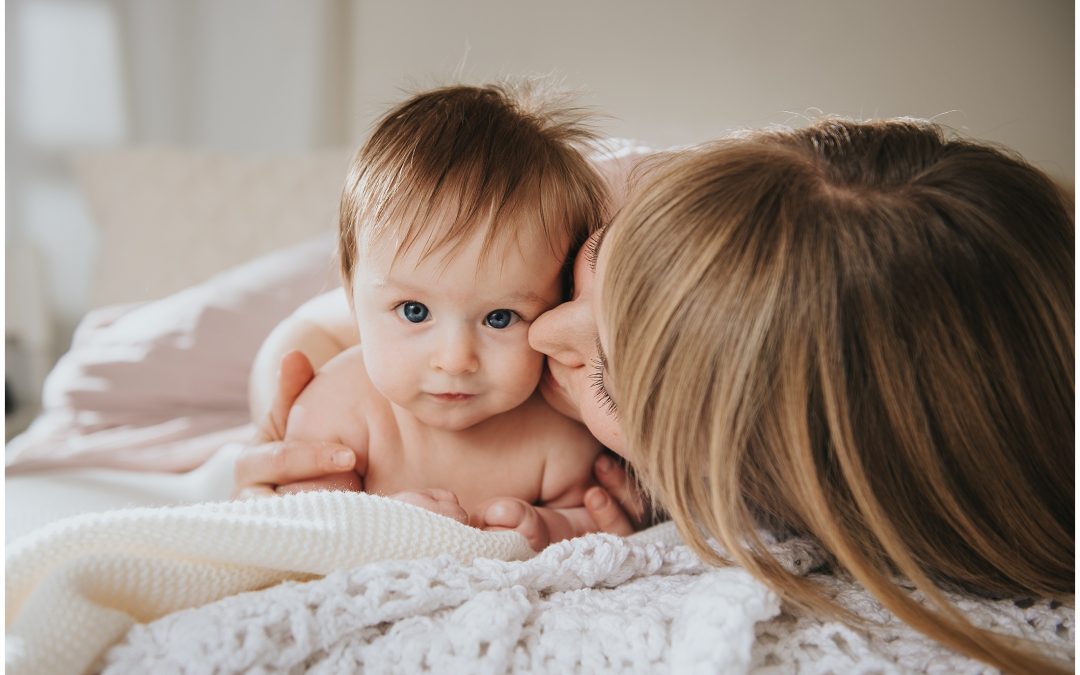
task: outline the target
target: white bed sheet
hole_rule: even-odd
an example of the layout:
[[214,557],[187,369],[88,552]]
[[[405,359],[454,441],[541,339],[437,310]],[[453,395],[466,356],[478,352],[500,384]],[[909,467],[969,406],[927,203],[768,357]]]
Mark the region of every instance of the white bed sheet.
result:
[[71,468],[43,470],[5,477],[5,543],[10,542],[40,527],[64,518],[85,513],[103,512],[126,507],[164,506],[226,500],[230,498],[233,481],[233,462],[243,446],[235,443],[226,445],[203,465],[187,473],[158,473],[97,468]]

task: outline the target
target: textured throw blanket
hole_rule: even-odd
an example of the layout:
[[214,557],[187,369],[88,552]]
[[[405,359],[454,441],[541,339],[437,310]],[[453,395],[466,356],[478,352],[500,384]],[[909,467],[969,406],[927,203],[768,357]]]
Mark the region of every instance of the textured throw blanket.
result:
[[[939,646],[901,624],[856,585],[833,576],[815,575],[834,599],[871,623],[860,629],[783,608],[775,595],[739,568],[716,569],[703,565],[680,540],[670,523],[625,539],[599,533],[553,545],[534,558],[516,533],[482,533],[413,507],[366,494],[313,493],[266,500],[162,509],[140,509],[69,519],[26,538],[9,549],[7,584],[7,667],[13,673],[77,672],[104,669],[107,673],[184,672],[663,672],[876,672],[978,673],[987,669]],[[954,598],[977,624],[1042,642],[1048,651],[1072,659],[1073,608],[1050,602],[999,602]],[[787,568],[804,573],[821,561],[814,548],[798,541],[777,544],[772,550]]]
[[288,579],[308,579],[373,561],[424,558],[445,554],[463,562],[482,557],[516,560],[533,555],[522,537],[512,532],[483,532],[410,505],[364,493],[318,492],[261,500],[201,504],[168,508],[140,508],[68,518],[26,536],[9,546],[6,561],[6,661],[8,673],[78,673],[88,671],[107,647],[121,638],[132,625],[239,593],[264,588]]
[[[886,674],[895,673],[978,674],[994,672],[984,664],[959,656],[906,626],[857,585],[828,574],[813,575],[831,597],[869,623],[864,629],[783,608],[774,595],[740,568],[715,569],[701,564],[686,546],[664,542],[678,541],[674,528],[668,525],[625,539],[598,534],[556,544],[530,560],[518,562],[479,559],[469,564],[448,558],[379,563],[342,571],[308,583],[285,583],[265,591],[240,595],[136,627],[107,654],[106,674],[167,673],[425,673],[639,673]],[[1043,643],[1046,650],[1071,661],[1074,636],[1073,610],[1051,602],[995,602],[951,596],[978,625]],[[814,566],[816,551],[797,541],[773,546],[773,551],[790,570]]]

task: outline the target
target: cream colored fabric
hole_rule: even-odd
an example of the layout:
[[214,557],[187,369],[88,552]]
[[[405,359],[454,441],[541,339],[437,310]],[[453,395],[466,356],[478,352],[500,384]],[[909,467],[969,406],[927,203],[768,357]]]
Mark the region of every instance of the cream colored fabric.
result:
[[85,673],[135,622],[147,622],[178,610],[202,605],[237,593],[265,588],[287,579],[306,580],[340,569],[376,561],[423,558],[444,554],[465,562],[475,558],[524,559],[533,555],[522,537],[512,532],[483,532],[418,508],[378,496],[361,493],[321,492],[252,501],[211,503],[169,508],[143,508],[80,516],[57,522],[11,544],[6,559],[6,664],[8,673]]
[[[824,593],[867,623],[849,626],[830,616],[803,612],[786,605],[742,567],[715,568],[703,563],[680,539],[672,522],[627,538],[597,533],[557,543],[526,561],[477,560],[467,564],[447,557],[376,563],[339,571],[305,583],[284,583],[257,593],[241,594],[135,626],[105,657],[105,675],[141,675],[145,673],[528,673],[560,675],[570,673],[849,674],[906,675],[910,673],[983,675],[993,669],[949,650],[904,624],[859,585],[841,576],[811,574]],[[950,598],[976,625],[1033,641],[1045,653],[1073,661],[1074,609],[1048,600],[996,601],[950,594]],[[789,571],[804,575],[821,562],[820,550],[805,540],[787,540],[769,549]],[[908,584],[898,579],[900,587],[920,602]]]
[[528,561],[479,560],[467,565],[447,558],[378,563],[341,571],[307,583],[285,583],[264,591],[240,595],[133,628],[106,656],[105,675],[133,675],[145,673],[491,673],[529,673],[559,675],[570,673],[683,673],[744,674],[750,664],[756,624],[778,614],[780,602],[777,596],[742,568],[709,568],[684,546],[665,545],[604,534],[595,534],[556,543]]
[[30,428],[8,443],[5,459],[8,475],[49,468],[87,466],[157,472],[185,472],[199,466],[227,441],[251,439],[253,431],[240,428],[249,422],[248,379],[257,349],[276,325],[310,298],[339,286],[332,258],[335,240],[330,234],[269,254],[222,273],[206,281],[156,301],[103,308],[87,315],[79,325],[68,352],[61,358],[45,382],[42,413]]
[[75,171],[82,193],[99,228],[99,246],[92,292],[93,306],[156,299],[198,283],[219,272],[285,246],[336,230],[338,205],[351,151],[340,149],[290,156],[244,156],[174,148],[133,147],[87,153],[75,159]]

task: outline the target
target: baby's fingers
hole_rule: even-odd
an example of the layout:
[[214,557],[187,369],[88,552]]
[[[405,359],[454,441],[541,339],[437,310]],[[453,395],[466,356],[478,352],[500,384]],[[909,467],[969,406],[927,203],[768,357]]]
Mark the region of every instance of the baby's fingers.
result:
[[451,491],[431,489],[427,490],[405,491],[397,493],[391,496],[392,499],[398,500],[453,519],[463,524],[468,524],[469,520],[468,513],[460,505],[456,496]]
[[547,525],[542,518],[536,508],[520,500],[507,498],[497,500],[487,505],[482,511],[481,518],[482,523],[481,527],[486,530],[513,530],[524,536],[533,550],[538,551],[542,550],[550,543]]

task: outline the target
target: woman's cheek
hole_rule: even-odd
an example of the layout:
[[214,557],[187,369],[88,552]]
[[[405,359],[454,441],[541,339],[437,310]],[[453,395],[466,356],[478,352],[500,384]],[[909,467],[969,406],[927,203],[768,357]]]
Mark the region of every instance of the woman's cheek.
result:
[[605,446],[621,456],[625,457],[625,446],[620,426],[616,418],[612,416],[602,404],[591,395],[582,399],[582,415],[585,425],[596,438]]

